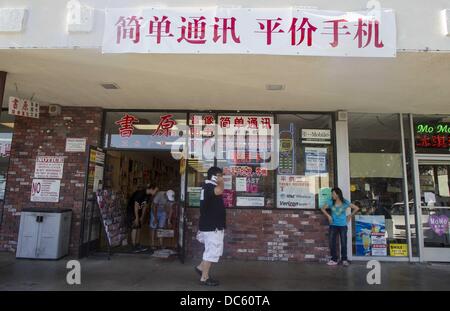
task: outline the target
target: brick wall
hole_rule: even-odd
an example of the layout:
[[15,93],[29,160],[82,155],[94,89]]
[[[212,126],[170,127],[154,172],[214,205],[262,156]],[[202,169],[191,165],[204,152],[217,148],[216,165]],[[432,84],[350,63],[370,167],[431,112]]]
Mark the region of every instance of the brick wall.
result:
[[[231,209],[227,212],[227,230],[225,235],[224,258],[234,258],[247,260],[286,261],[325,261],[329,255],[328,240],[328,223],[320,211],[296,210],[273,210]],[[204,247],[195,238],[198,226],[199,208],[188,208],[187,213],[187,229],[186,248],[188,257],[200,258]]]
[[[87,153],[65,153],[65,142],[67,137],[76,138],[87,138],[87,144],[96,146],[100,143],[102,116],[102,108],[72,107],[62,107],[62,114],[57,117],[50,117],[47,112],[49,107],[41,107],[39,119],[16,117],[11,149],[10,164],[7,179],[3,221],[0,227],[0,250],[15,251],[17,242],[20,219],[20,211],[26,207],[42,207],[69,208],[73,209],[70,243],[70,255],[77,255],[80,235],[80,216],[82,207]],[[61,183],[59,203],[42,203],[30,202],[31,184],[34,175],[35,161],[37,155],[58,156],[65,156],[63,177]],[[72,118],[72,122],[68,122],[67,118]]]

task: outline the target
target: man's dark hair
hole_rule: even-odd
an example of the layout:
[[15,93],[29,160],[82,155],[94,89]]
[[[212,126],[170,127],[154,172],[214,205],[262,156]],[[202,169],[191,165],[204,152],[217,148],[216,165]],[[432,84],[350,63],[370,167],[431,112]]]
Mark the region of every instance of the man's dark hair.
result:
[[214,166],[210,168],[209,168],[207,172],[207,178],[209,181],[212,177],[213,176],[218,175],[216,174],[220,174],[222,173],[222,169],[218,167]]
[[147,184],[146,189],[153,189],[157,188],[157,185],[155,184]]

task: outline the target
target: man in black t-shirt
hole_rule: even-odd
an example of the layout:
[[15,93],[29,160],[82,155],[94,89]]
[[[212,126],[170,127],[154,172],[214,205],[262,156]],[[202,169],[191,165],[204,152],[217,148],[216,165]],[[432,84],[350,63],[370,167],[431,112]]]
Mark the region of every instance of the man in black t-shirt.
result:
[[212,262],[217,263],[222,255],[223,251],[224,230],[226,226],[226,212],[222,196],[224,188],[224,184],[221,169],[217,167],[211,167],[207,173],[207,179],[201,188],[200,209],[199,230],[197,235],[197,239],[204,244],[205,248],[203,255],[202,261],[199,265],[195,267],[196,272],[201,276],[200,282],[202,285],[213,286],[219,285],[219,282],[209,277],[209,272]]
[[143,190],[139,190],[133,193],[129,201],[128,206],[128,218],[129,224],[131,231],[131,236],[133,251],[136,252],[145,251],[145,249],[139,244],[140,240],[140,232],[149,203],[151,203],[152,196],[158,191],[158,187],[155,185],[149,185]]

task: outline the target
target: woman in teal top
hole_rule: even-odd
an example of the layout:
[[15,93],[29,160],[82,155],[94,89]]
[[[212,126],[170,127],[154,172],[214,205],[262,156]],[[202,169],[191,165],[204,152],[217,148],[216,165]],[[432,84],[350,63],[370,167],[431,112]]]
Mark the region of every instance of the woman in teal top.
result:
[[[347,253],[347,229],[348,231],[347,223],[351,221],[352,217],[358,212],[359,208],[344,198],[341,189],[337,188],[332,188],[332,199],[325,203],[321,209],[322,213],[326,216],[330,224],[329,230],[330,246],[331,259],[328,263],[328,265],[334,266],[338,264],[336,236],[339,235],[340,239],[341,253],[341,261],[344,266],[348,266]],[[351,214],[347,215],[347,210],[349,207],[353,210]],[[331,211],[331,215],[325,210],[329,208]]]

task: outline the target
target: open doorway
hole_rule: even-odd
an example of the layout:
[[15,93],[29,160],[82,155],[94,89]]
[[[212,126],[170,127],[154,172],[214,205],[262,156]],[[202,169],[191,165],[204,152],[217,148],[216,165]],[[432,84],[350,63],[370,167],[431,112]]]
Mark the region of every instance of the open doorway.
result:
[[[126,150],[109,150],[106,154],[106,164],[104,174],[104,188],[120,194],[121,200],[120,204],[122,211],[133,209],[134,195],[145,194],[148,185],[155,185],[158,189],[156,193],[147,197],[143,216],[143,220],[138,229],[134,228],[136,234],[134,243],[132,243],[132,221],[127,217],[127,237],[122,241],[120,246],[115,247],[114,252],[120,252],[142,254],[153,254],[158,257],[168,257],[177,253],[178,247],[179,228],[178,224],[180,209],[180,195],[182,186],[180,161],[173,158],[170,152],[159,150],[146,151]],[[106,239],[102,239],[102,248],[108,247]],[[169,190],[175,194],[171,196]],[[149,227],[153,221],[153,228]],[[156,197],[161,200],[155,201]]]

